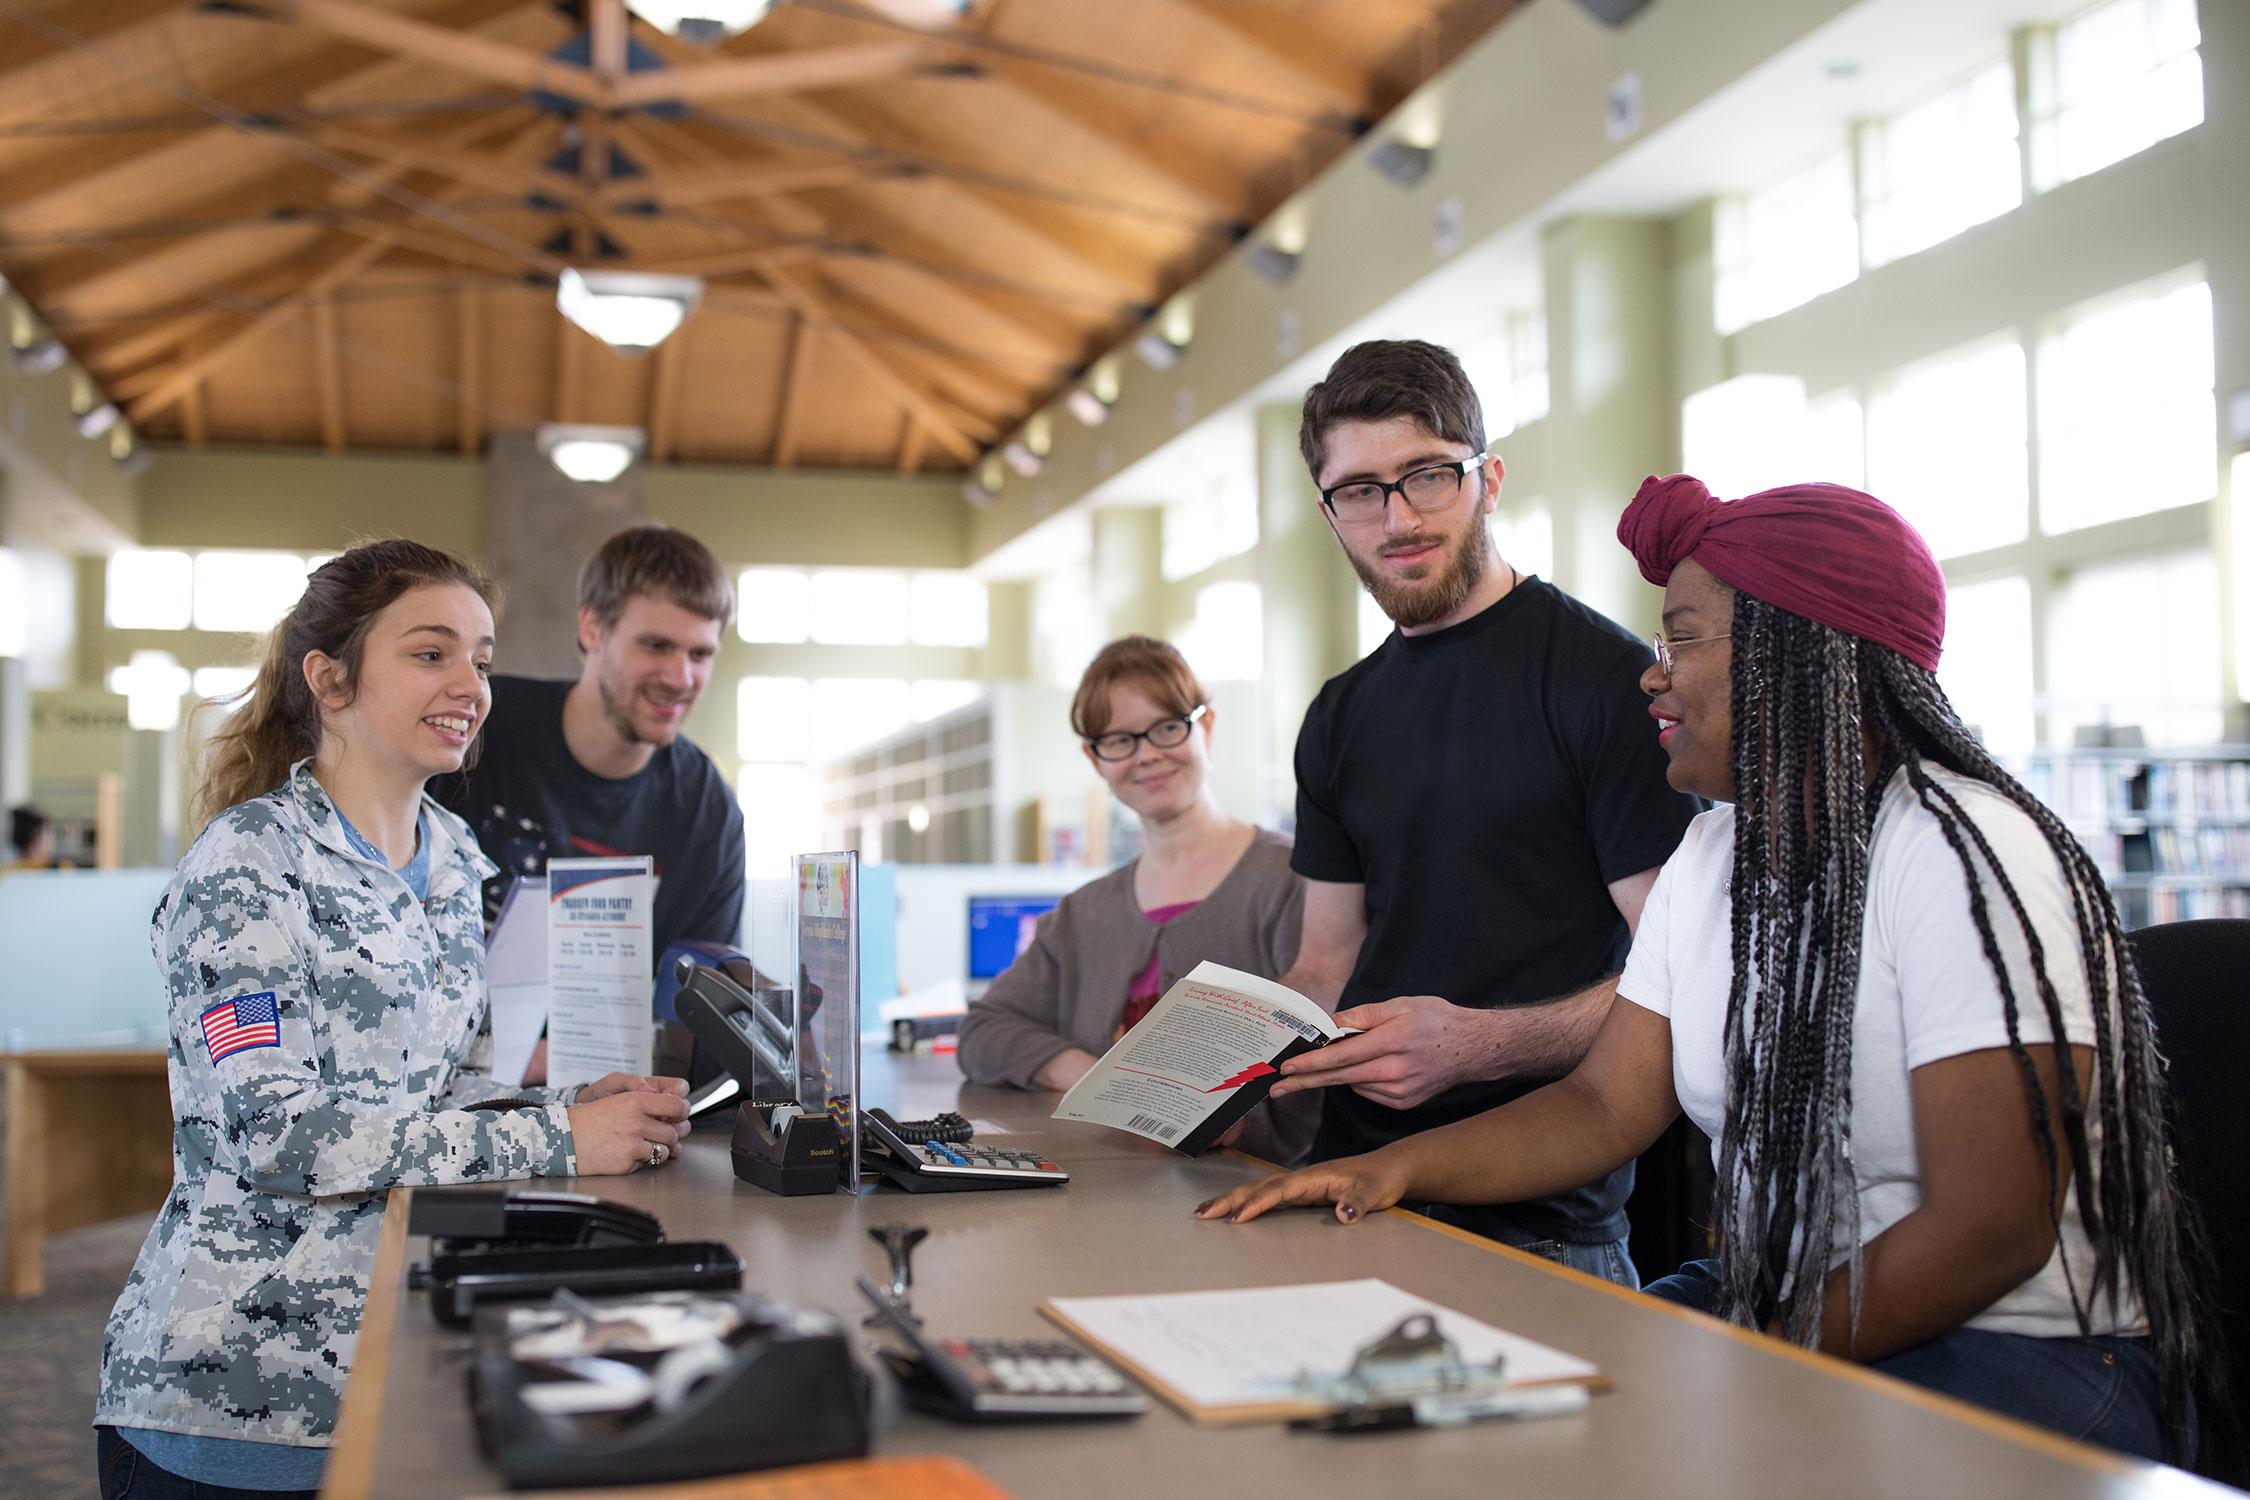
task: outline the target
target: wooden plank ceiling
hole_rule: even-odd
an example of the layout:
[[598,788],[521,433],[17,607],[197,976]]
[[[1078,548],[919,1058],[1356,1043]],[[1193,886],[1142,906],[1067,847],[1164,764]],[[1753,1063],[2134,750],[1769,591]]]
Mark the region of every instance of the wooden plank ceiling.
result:
[[[185,442],[475,452],[488,430],[559,420],[645,426],[653,459],[901,469],[966,467],[1507,9],[1513,0],[986,0],[935,32],[901,24],[902,0],[793,0],[742,35],[705,50],[663,36],[611,0],[0,0],[0,269],[146,436]],[[553,280],[564,266],[695,272],[709,288],[691,321],[651,356],[624,358],[556,313]]]

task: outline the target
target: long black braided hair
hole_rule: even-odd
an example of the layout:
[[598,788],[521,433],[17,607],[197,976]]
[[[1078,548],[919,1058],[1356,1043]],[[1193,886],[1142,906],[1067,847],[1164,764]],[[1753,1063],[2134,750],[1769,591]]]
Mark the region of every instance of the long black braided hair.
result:
[[[2212,1416],[2227,1410],[2221,1362],[2205,1344],[2211,1304],[2201,1232],[2174,1179],[2159,1055],[2146,1002],[2101,873],[2059,819],[1995,761],[1962,724],[1933,675],[1891,649],[1734,593],[1731,762],[1736,799],[1731,937],[1733,977],[1726,1022],[1727,1098],[1715,1217],[1725,1265],[1722,1311],[1736,1322],[1763,1329],[1779,1314],[1787,1338],[1810,1347],[1820,1335],[1830,1247],[1844,1230],[1854,1324],[1861,1295],[1860,1223],[1850,1137],[1852,1047],[1872,831],[1884,789],[1900,770],[1962,864],[1974,921],[2003,1000],[2010,1050],[2021,1072],[2046,1160],[2051,1203],[2060,1191],[2056,1125],[2067,1148],[2078,1217],[2095,1256],[2090,1285],[2070,1288],[2082,1331],[2098,1301],[2131,1296],[2148,1318],[2162,1413],[2175,1454],[2192,1449],[2191,1410]],[[1932,764],[1993,789],[2032,819],[2059,862],[2073,910],[2095,1026],[2095,1071],[2090,1097],[2065,1059],[2051,1099],[2018,1035],[2023,1004],[2000,947],[1988,882],[2021,932],[2051,1036],[2066,1036],[2062,1008],[2039,935],[1995,851]],[[1879,748],[1874,776],[1868,776],[1868,731]]]

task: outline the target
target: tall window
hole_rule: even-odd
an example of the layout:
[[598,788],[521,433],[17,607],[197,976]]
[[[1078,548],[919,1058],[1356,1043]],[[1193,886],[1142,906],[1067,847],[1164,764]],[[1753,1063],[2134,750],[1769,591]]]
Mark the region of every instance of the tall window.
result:
[[809,639],[811,611],[809,578],[801,569],[753,568],[739,574],[736,627],[741,640],[752,643],[801,643]]
[[1246,476],[1233,476],[1212,484],[1206,492],[1166,504],[1161,519],[1161,570],[1167,582],[1189,578],[1225,560],[1257,547],[1261,531],[1255,482]]
[[746,642],[792,644],[810,641],[818,644],[983,646],[988,640],[988,590],[981,580],[959,571],[902,572],[877,569],[832,569],[813,572],[784,568],[750,568],[738,575],[737,633]]
[[1728,333],[1797,306],[1855,279],[1859,273],[1859,243],[1850,155],[1840,147],[1788,176],[1722,209],[1715,238],[1718,270],[1715,300],[1717,331]]
[[1263,672],[1263,636],[1262,591],[1257,583],[1237,580],[1212,584],[1197,590],[1194,621],[1179,635],[1178,646],[1199,677],[1209,681],[1257,679]]
[[1864,138],[1863,191],[1868,219],[1868,258],[1872,264],[1886,263],[1938,243],[2017,206],[2023,195],[2012,67],[2004,61],[1983,70],[1953,88],[1884,122]]
[[127,549],[111,554],[106,567],[105,612],[108,625],[120,629],[182,630],[190,627],[194,613],[194,563],[186,552]]
[[1749,373],[1696,392],[1684,399],[1681,416],[1682,450],[1686,471],[1702,480],[1715,494],[1730,499],[1805,477],[1801,455],[1805,434],[1806,400],[1804,382],[1795,376]]
[[1507,321],[1511,376],[1509,390],[1512,408],[1509,414],[1509,431],[1546,417],[1550,409],[1549,350],[1544,308],[1510,313]]
[[1383,643],[1394,629],[1394,624],[1371,594],[1363,589],[1358,593],[1356,632],[1359,657],[1363,658]]
[[197,554],[194,567],[194,626],[203,631],[264,632],[286,614],[303,594],[307,576],[306,559],[288,553],[209,551]]
[[1849,396],[1832,396],[1808,405],[1803,382],[1792,375],[1743,375],[1690,395],[1682,405],[1682,443],[1685,468],[1721,496],[1730,499],[1771,487],[1807,481],[1823,481],[1861,487],[1865,481],[1863,416],[1859,401]]
[[909,714],[916,723],[937,718],[976,701],[984,693],[983,685],[975,681],[951,679],[917,680],[911,684],[909,696]]
[[931,572],[914,574],[909,585],[909,639],[917,645],[980,647],[988,643],[988,591],[983,581],[965,573]]
[[809,756],[810,683],[802,678],[751,676],[740,679],[737,689],[737,753],[744,762],[804,762]]
[[10,549],[0,547],[0,657],[22,657],[28,648],[30,620],[27,574],[21,554]]
[[1829,397],[1813,403],[1807,408],[1804,431],[1804,477],[1859,488],[1866,487],[1866,442],[1864,410],[1860,401],[1848,395]]
[[2005,756],[2029,751],[2035,742],[2031,597],[2027,579],[2015,575],[1948,589],[1944,648],[1938,673],[1940,682],[1962,719],[1981,735],[1988,749]]
[[2022,346],[2009,343],[1933,361],[1905,372],[1870,400],[1867,423],[1867,464],[1871,491],[1894,505],[1920,531],[1940,559],[2021,541],[2028,533],[2027,390]]
[[310,571],[330,559],[328,555],[305,556],[276,551],[214,550],[190,554],[182,551],[128,549],[112,554],[106,568],[105,616],[111,628],[261,633],[276,623],[301,598]]
[[2056,38],[2057,112],[2055,123],[2056,170],[2064,180],[2088,174],[2200,123],[2205,115],[2196,0],[2113,0],[2060,28]]
[[1491,336],[1466,342],[1458,354],[1481,404],[1488,441],[1495,441],[1547,415],[1550,404],[1545,320],[1543,311],[1516,310],[1505,314]]
[[881,570],[839,569],[818,571],[811,575],[809,628],[812,641],[822,644],[877,645],[902,645],[908,637],[909,599],[905,574]]
[[745,764],[738,773],[738,801],[743,811],[747,874],[752,878],[784,878],[790,873],[790,857],[820,847],[820,786],[814,772],[805,764]]
[[2039,368],[2042,531],[2058,532],[2207,500],[2217,491],[2217,448],[2212,303],[2207,285],[2198,282],[2160,296],[2140,297],[2074,318],[2041,345]]
[[1033,679],[1049,687],[1074,689],[1086,668],[1105,641],[1107,619],[1097,599],[1087,558],[1068,561],[1041,575],[1033,584],[1031,603],[1031,661]]
[[[235,700],[253,685],[257,674],[254,667],[209,666],[195,669],[192,675],[192,692],[199,698],[209,700]],[[239,701],[229,703],[229,708],[241,706]]]
[[895,679],[836,678],[813,680],[810,693],[810,749],[815,762],[831,760],[903,729],[911,720],[909,683]]
[[1551,507],[1544,498],[1536,497],[1523,506],[1498,508],[1487,523],[1495,546],[1508,564],[1524,575],[1536,574],[1551,580],[1554,574],[1554,531]]
[[2047,630],[2050,737],[2067,745],[2076,727],[2092,724],[2140,725],[2150,745],[2171,746],[2216,742],[2222,734],[2219,581],[2216,559],[2208,549],[2199,548],[2078,569],[2056,595]]

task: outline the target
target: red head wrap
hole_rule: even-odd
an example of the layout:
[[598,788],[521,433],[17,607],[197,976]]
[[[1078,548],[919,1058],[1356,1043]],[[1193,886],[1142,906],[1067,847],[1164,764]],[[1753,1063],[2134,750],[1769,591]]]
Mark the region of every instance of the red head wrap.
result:
[[1721,581],[1780,609],[1888,647],[1929,671],[1937,669],[1944,632],[1946,589],[1941,570],[1923,539],[1894,509],[1869,494],[1835,484],[1808,483],[1767,490],[1730,502],[1719,501],[1693,476],[1647,478],[1619,521],[1618,539],[1634,556],[1644,577],[1661,587],[1681,561],[1691,557]]

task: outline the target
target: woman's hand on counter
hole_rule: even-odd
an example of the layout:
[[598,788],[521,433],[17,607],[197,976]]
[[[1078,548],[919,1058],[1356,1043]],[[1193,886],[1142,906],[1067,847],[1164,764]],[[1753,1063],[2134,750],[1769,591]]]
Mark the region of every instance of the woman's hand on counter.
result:
[[1242,1185],[1221,1196],[1197,1205],[1197,1218],[1242,1223],[1282,1206],[1334,1204],[1337,1218],[1347,1224],[1396,1204],[1407,1193],[1406,1175],[1378,1152],[1324,1163]]
[[[581,1091],[582,1098],[614,1080],[628,1080],[626,1084],[567,1109],[579,1175],[615,1175],[661,1165],[677,1154],[679,1143],[689,1132],[684,1083],[676,1079],[641,1079],[633,1075],[613,1074]],[[649,1084],[680,1084],[680,1092],[639,1086]]]

